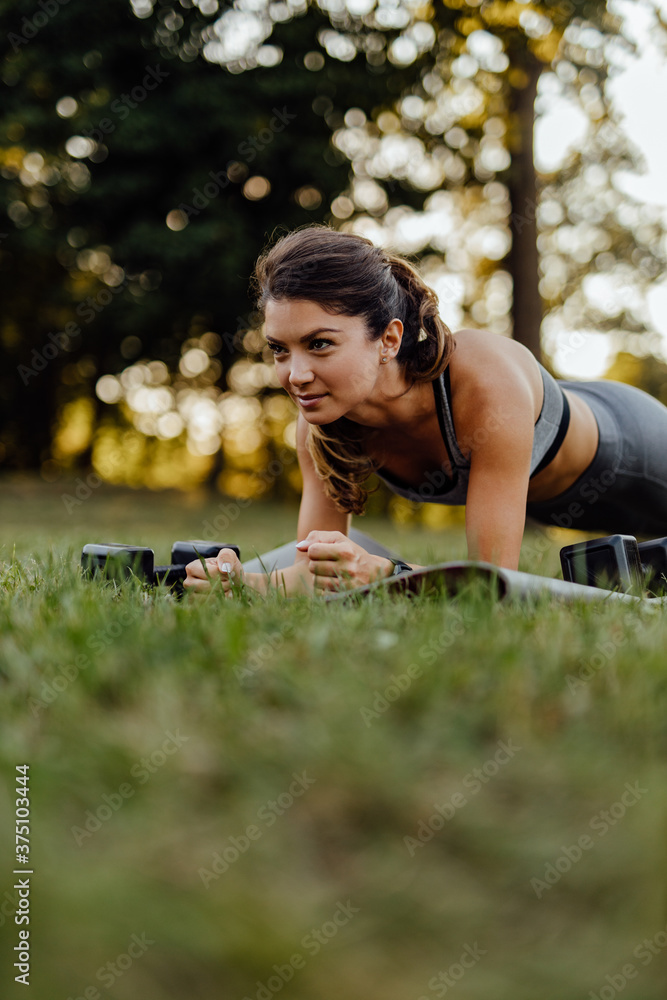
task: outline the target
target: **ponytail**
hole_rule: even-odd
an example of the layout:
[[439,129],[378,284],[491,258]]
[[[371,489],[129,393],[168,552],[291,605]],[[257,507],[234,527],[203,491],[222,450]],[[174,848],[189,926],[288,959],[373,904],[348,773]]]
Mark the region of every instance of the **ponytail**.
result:
[[454,346],[451,332],[439,316],[437,295],[423,280],[414,267],[405,259],[395,254],[385,253],[392,274],[401,291],[404,302],[404,314],[401,318],[404,326],[404,334],[396,359],[404,369],[406,377],[411,383],[433,381],[443,373],[449,362]]

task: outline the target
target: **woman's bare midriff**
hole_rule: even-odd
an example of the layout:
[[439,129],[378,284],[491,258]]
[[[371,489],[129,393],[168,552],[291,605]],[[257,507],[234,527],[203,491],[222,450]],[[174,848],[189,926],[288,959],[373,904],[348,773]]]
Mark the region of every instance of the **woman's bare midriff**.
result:
[[548,501],[568,489],[590,465],[597,451],[599,436],[598,426],[592,411],[586,401],[564,389],[570,406],[570,422],[566,436],[554,460],[541,472],[530,480],[527,502],[537,502]]

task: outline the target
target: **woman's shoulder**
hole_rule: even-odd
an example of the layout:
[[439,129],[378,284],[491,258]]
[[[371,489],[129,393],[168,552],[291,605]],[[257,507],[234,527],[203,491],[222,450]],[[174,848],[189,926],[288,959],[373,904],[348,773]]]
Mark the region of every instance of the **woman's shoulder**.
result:
[[524,365],[532,366],[538,369],[536,360],[528,348],[509,337],[482,329],[464,328],[453,334],[455,347],[454,356],[466,361],[484,363],[486,359],[493,361],[500,360],[509,366]]
[[478,329],[462,329],[453,334],[455,346],[450,362],[450,375],[453,398],[458,397],[460,404],[474,409],[486,400],[492,403],[517,393],[530,393],[538,413],[543,399],[543,383],[540,367],[533,354],[523,345],[505,336]]

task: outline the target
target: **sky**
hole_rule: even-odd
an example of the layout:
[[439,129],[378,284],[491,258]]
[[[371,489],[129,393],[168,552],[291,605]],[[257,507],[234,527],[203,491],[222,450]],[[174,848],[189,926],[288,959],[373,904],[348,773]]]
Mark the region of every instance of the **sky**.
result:
[[[639,45],[637,54],[623,59],[625,65],[608,84],[608,91],[618,112],[624,133],[643,155],[647,171],[641,174],[619,174],[616,179],[619,188],[638,200],[654,205],[667,224],[667,189],[665,164],[667,160],[667,41],[663,50],[656,43],[656,33],[652,30],[653,18],[641,0],[612,0],[609,7],[624,18],[624,33]],[[573,143],[578,143],[584,136],[584,114],[562,101],[555,101],[549,111],[538,121],[535,134],[536,163],[546,169],[552,169],[561,163]],[[572,334],[563,334],[560,348],[556,348],[554,360],[559,371],[567,377],[596,378],[602,374],[612,359],[613,347],[611,339],[607,335],[586,332],[582,343],[575,352],[568,345]],[[663,335],[665,359],[667,356],[667,281],[657,282],[646,299],[653,326]],[[658,5],[667,16],[667,0],[659,0]]]

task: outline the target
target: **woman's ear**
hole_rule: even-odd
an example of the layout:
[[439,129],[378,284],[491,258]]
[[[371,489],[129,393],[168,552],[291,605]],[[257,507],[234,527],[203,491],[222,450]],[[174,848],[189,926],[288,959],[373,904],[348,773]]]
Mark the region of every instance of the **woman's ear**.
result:
[[401,345],[404,329],[402,320],[395,318],[387,326],[382,337],[382,341],[383,353],[393,359],[397,354]]

